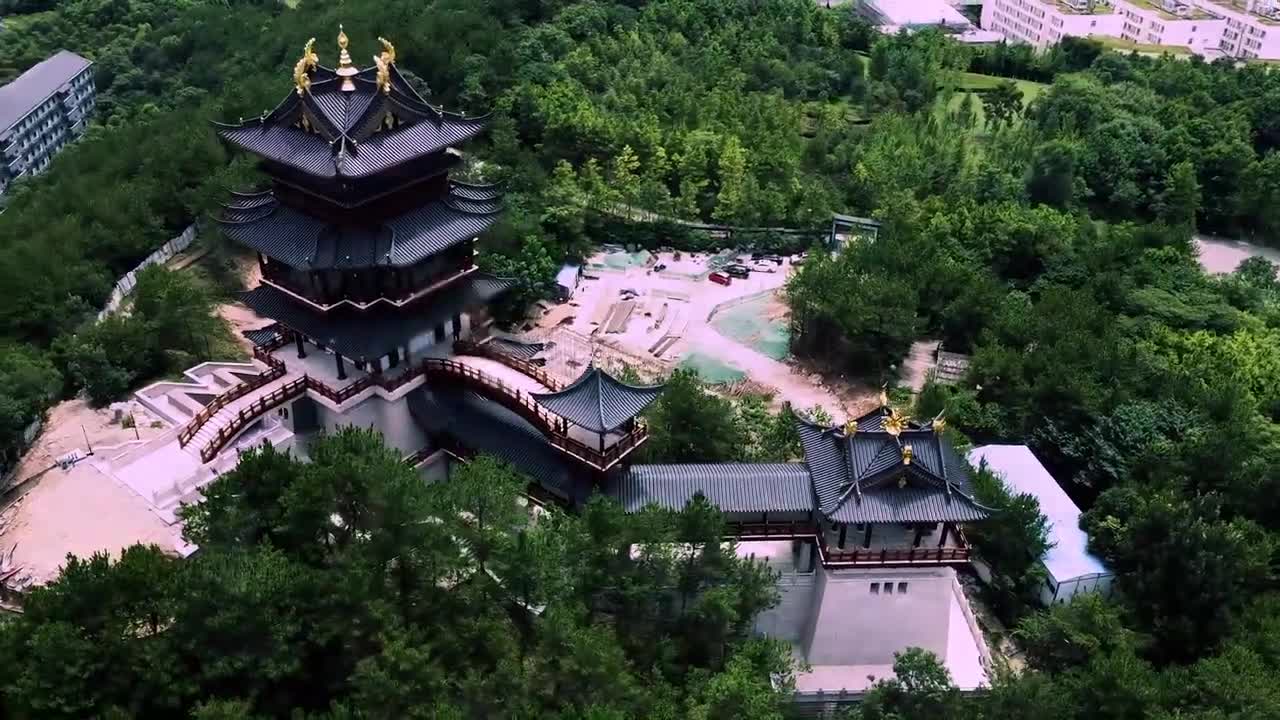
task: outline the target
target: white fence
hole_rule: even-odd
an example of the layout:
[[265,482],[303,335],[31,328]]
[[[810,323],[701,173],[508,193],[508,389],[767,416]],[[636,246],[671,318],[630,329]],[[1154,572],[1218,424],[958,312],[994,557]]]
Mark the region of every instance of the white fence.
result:
[[189,226],[179,235],[170,240],[142,261],[139,265],[119,279],[112,290],[104,307],[97,315],[97,320],[100,321],[117,310],[121,302],[132,293],[137,283],[137,274],[143,269],[152,265],[164,263],[190,246],[197,237],[197,229],[194,223]]

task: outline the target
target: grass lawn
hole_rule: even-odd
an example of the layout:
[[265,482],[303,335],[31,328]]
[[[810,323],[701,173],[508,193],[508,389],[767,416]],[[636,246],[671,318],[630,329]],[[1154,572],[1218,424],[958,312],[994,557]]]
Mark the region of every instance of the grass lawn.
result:
[[[973,130],[974,135],[985,134],[985,114],[980,95],[971,91],[992,89],[1007,79],[1000,77],[967,72],[956,75],[955,90],[945,104],[940,101],[935,109],[936,113],[940,115],[946,112],[958,110],[967,95],[973,95],[973,104],[977,118],[977,122]],[[1024,105],[1028,104],[1042,93],[1047,85],[1030,81],[1014,79],[1014,82],[1022,92]]]
[[[964,90],[985,90],[992,89],[1008,79],[1000,77],[969,72],[958,73],[956,80],[957,91]],[[1014,79],[1013,81],[1023,93],[1024,103],[1028,103],[1035,99],[1047,86],[1044,84],[1026,80]]]
[[1131,51],[1143,54],[1159,55],[1167,53],[1173,55],[1189,55],[1193,54],[1192,50],[1185,46],[1151,44],[1139,43],[1119,38],[1108,36],[1092,36],[1091,39],[1095,40],[1107,48],[1119,51]]

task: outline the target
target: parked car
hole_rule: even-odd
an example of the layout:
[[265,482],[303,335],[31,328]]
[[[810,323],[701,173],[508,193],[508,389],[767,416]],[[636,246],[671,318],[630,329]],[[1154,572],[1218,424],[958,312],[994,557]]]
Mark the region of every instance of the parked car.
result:
[[750,274],[751,270],[749,267],[739,264],[732,264],[725,267],[723,271],[731,277],[742,279],[748,278]]
[[731,285],[731,278],[723,273],[719,272],[713,272],[707,277],[711,281],[726,286]]

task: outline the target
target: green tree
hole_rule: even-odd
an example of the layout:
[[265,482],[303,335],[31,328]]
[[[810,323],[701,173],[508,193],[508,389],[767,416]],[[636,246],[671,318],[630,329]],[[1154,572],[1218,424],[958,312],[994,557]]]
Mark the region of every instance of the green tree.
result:
[[975,498],[994,511],[987,520],[970,528],[970,535],[977,557],[989,567],[992,575],[989,590],[998,612],[1006,618],[1015,618],[1035,602],[1046,575],[1041,561],[1051,547],[1048,519],[1040,512],[1039,503],[1033,495],[1012,493],[1001,479],[983,465],[979,466],[973,480]]
[[1021,647],[1026,648],[1028,662],[1037,669],[1049,673],[1061,673],[1072,668],[1084,666],[1095,656],[1118,652],[1132,652],[1137,643],[1134,634],[1126,625],[1119,606],[1104,599],[1096,594],[1089,593],[1073,596],[1069,603],[1053,605],[1045,611],[1029,614],[1020,621],[1014,633]]
[[894,678],[878,681],[867,694],[856,716],[861,720],[889,720],[899,718],[936,718],[943,720],[962,717],[962,708],[960,695],[944,665],[933,653],[917,648],[911,648],[896,654],[893,667]]
[[650,437],[646,444],[645,454],[658,462],[714,462],[738,459],[743,451],[745,439],[741,427],[735,420],[734,408],[729,402],[706,391],[693,370],[677,369],[667,381],[664,392],[647,414]]
[[1006,80],[1001,82],[994,88],[981,96],[985,116],[989,124],[997,129],[1011,124],[1021,115],[1023,107],[1023,92],[1013,80]]

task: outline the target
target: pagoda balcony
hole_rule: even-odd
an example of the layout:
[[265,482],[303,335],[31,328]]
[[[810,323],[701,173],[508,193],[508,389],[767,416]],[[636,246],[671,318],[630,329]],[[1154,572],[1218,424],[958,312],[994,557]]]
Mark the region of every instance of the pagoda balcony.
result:
[[359,273],[350,273],[349,278],[333,284],[341,286],[335,288],[318,273],[308,276],[280,263],[271,262],[262,264],[263,281],[323,312],[343,306],[365,309],[381,304],[392,306],[403,306],[432,293],[477,270],[472,257],[468,256],[442,264],[436,268],[415,278],[400,275],[389,269],[373,269],[361,271],[374,279],[358,282]]
[[[936,526],[908,527],[901,524],[869,524],[871,540],[864,546],[868,525],[859,530],[858,542],[850,542],[856,525],[849,527],[844,548],[839,546],[839,530],[833,531],[829,524],[806,521],[772,521],[767,518],[760,522],[728,522],[727,529],[729,536],[741,542],[773,540],[795,540],[814,543],[818,552],[816,558],[829,568],[893,565],[911,566],[961,564],[970,561],[970,547],[961,529],[950,522]],[[918,529],[921,540],[916,543]]]

